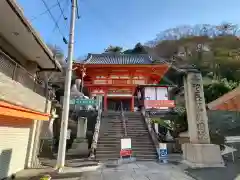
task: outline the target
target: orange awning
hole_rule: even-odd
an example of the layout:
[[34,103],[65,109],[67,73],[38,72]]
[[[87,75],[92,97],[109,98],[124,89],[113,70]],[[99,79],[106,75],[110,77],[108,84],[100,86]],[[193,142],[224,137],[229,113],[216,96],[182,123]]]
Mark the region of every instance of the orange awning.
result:
[[240,111],[240,86],[227,93],[215,100],[211,102],[207,105],[210,110],[217,110],[234,111]]
[[40,120],[49,120],[49,116],[51,115],[43,113],[31,110],[20,106],[11,104],[3,101],[0,101],[0,115],[15,117],[27,119]]

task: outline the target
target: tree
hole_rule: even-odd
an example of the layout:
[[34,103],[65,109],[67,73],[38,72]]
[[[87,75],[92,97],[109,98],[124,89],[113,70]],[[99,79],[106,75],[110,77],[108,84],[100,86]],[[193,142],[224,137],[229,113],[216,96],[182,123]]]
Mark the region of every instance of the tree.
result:
[[124,54],[147,54],[148,53],[145,48],[141,43],[137,43],[133,49],[129,49],[125,51],[124,50]]
[[211,101],[215,100],[225,94],[237,87],[239,84],[239,83],[231,81],[227,81],[227,79],[221,79],[221,80],[213,82],[213,83],[206,85],[204,85],[204,91],[205,99],[206,103],[210,103]]
[[123,48],[118,46],[114,46],[110,45],[109,47],[105,49],[105,52],[108,53],[121,53]]
[[62,77],[66,76],[65,75],[65,70],[66,64],[63,50],[58,46],[56,45],[48,44],[49,49],[52,51],[53,55],[58,62],[59,62],[62,67],[62,72],[48,72],[40,73],[40,75],[41,79],[45,79],[46,82],[48,86],[54,84],[56,86],[60,87],[64,86],[60,83]]
[[64,61],[64,53],[62,49],[58,46],[56,45],[48,44],[49,49],[51,50],[54,56],[58,61],[61,65],[65,64]]

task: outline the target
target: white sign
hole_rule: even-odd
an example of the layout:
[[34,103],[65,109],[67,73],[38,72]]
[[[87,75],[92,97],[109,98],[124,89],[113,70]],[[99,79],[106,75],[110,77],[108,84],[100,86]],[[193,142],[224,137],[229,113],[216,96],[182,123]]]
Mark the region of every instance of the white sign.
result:
[[222,156],[223,155],[235,152],[236,150],[237,152],[237,149],[224,145],[225,149],[222,151],[221,152]]
[[[145,87],[144,92],[145,90],[145,100],[169,100],[168,93],[168,88],[166,87]],[[161,107],[158,109],[168,109],[168,107]]]
[[124,138],[126,139],[121,139],[121,147],[122,151],[124,149],[131,149],[131,138]]
[[165,143],[159,143],[159,148],[162,149],[167,149],[167,144]]
[[71,129],[68,129],[67,132],[67,139],[69,140],[71,136]]
[[225,136],[226,142],[227,143],[231,143],[240,142],[240,136],[227,136],[226,138]]
[[167,151],[167,144],[165,143],[159,143],[159,151],[160,157],[158,158],[167,157],[168,152]]

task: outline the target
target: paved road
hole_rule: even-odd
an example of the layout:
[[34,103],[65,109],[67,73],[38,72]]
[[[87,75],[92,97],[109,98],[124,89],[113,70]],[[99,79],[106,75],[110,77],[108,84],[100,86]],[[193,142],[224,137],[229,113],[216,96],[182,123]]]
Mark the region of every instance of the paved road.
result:
[[125,164],[119,166],[115,168],[110,168],[102,167],[96,170],[94,170],[90,172],[84,172],[78,173],[80,172],[70,173],[70,172],[58,177],[52,177],[53,180],[58,180],[62,179],[69,180],[194,180],[194,179],[185,174],[180,168],[180,167],[170,164],[159,164],[155,162],[137,162],[133,163]]

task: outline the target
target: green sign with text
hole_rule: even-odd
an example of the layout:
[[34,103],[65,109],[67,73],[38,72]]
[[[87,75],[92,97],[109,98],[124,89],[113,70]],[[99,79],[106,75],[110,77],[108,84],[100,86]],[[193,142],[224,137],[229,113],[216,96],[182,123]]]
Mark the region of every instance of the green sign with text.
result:
[[88,99],[70,99],[70,104],[75,105],[96,105],[97,101],[96,103],[96,100]]

